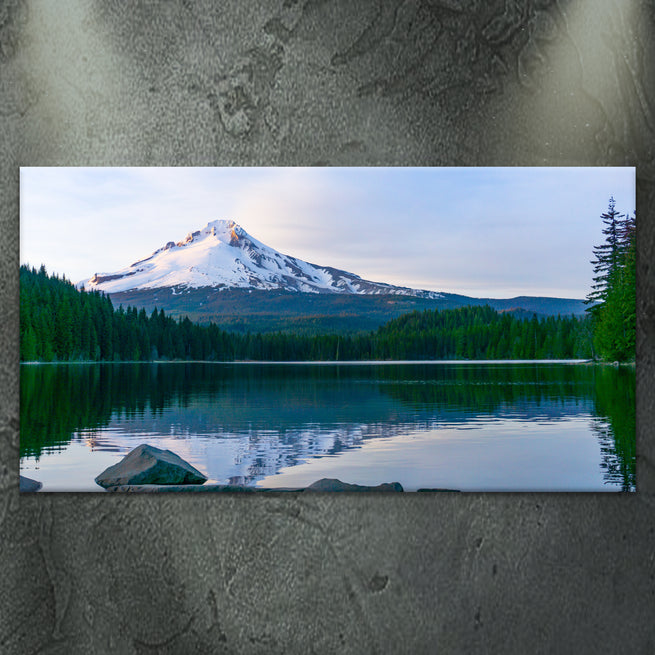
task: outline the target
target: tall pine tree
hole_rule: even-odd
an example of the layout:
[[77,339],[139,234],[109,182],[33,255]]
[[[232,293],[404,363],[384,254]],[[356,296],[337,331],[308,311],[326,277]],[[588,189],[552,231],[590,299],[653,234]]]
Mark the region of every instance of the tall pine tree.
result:
[[623,217],[615,208],[615,199],[610,196],[608,210],[600,216],[605,226],[602,231],[606,238],[604,243],[593,248],[595,259],[591,262],[594,267],[592,290],[587,299],[587,303],[603,302],[606,298],[612,277],[618,266],[620,251],[619,244],[620,222]]
[[593,324],[593,338],[596,354],[602,359],[613,361],[625,361],[634,360],[636,321],[635,309],[636,299],[636,215],[623,215],[616,211],[614,199],[610,198],[608,211],[601,216],[605,225],[603,233],[606,237],[605,243],[594,248],[594,282],[591,293],[587,297],[587,303],[595,303],[587,310],[592,314]]

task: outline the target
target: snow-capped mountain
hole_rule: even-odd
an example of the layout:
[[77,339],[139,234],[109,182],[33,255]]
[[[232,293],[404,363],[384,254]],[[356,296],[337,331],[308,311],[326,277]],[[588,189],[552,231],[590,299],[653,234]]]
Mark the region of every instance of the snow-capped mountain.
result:
[[81,281],[78,286],[90,290],[97,289],[111,294],[128,291],[164,288],[195,288],[280,290],[323,294],[328,293],[370,295],[392,294],[432,299],[442,298],[439,292],[412,289],[364,280],[357,275],[327,266],[319,266],[276,251],[249,235],[242,227],[230,220],[214,220],[202,229],[188,234],[183,241],[176,242],[170,241],[149,256],[113,273],[97,273],[89,279]]

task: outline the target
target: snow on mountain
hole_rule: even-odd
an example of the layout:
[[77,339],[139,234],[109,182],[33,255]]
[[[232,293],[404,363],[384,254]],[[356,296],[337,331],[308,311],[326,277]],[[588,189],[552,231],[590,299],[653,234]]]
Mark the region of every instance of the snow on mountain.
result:
[[97,273],[91,278],[78,283],[79,287],[113,293],[138,289],[173,288],[239,288],[271,290],[276,289],[313,293],[369,294],[394,294],[438,299],[443,295],[433,291],[417,290],[364,280],[355,274],[325,266],[318,266],[278,252],[250,236],[242,227],[230,220],[214,220],[202,229],[188,234],[184,240],[177,243],[170,241],[149,256],[113,273]]

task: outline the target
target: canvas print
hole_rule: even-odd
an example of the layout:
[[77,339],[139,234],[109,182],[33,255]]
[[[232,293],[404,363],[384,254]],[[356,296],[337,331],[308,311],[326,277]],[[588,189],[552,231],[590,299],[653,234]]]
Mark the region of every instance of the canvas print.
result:
[[624,168],[29,168],[20,172],[20,491],[296,493],[306,492],[635,491],[635,169]]

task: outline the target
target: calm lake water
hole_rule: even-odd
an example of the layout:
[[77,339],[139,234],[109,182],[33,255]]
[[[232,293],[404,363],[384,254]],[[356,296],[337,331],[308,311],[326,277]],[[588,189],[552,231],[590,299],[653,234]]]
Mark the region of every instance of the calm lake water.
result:
[[323,477],[367,485],[399,481],[408,492],[422,488],[446,488],[467,491],[626,491],[635,489],[635,368],[556,362],[477,362],[455,363],[423,362],[419,363],[310,364],[212,363],[53,364],[21,365],[20,473],[43,482],[43,491],[102,491],[93,478],[142,442],[171,450],[205,473],[212,482],[278,487],[305,486]]

